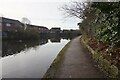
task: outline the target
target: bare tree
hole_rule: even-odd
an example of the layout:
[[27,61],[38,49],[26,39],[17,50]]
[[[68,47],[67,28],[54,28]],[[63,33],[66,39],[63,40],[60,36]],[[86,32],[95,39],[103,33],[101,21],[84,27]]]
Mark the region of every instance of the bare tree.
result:
[[85,3],[81,2],[75,1],[77,2],[71,2],[70,4],[66,4],[61,8],[62,12],[63,10],[67,16],[72,17],[76,17],[80,19],[85,19],[85,13],[84,15],[85,10],[88,6],[88,3],[83,2]]
[[27,18],[25,17],[22,18],[22,22],[24,25],[24,30],[26,30],[28,25],[32,22]]
[[82,22],[78,23],[80,29],[82,33],[83,33],[91,35],[94,33],[94,29],[96,29],[92,27],[95,27],[91,24],[94,24],[91,22],[94,22],[95,18],[95,13],[94,9],[91,8],[91,4],[93,3],[89,2],[85,2],[75,1],[77,2],[72,2],[69,4],[63,6],[62,9],[65,13],[66,15],[72,17],[76,17],[80,19],[81,20],[82,18]]
[[30,24],[31,22],[28,18],[24,17],[22,19],[22,23],[25,24]]

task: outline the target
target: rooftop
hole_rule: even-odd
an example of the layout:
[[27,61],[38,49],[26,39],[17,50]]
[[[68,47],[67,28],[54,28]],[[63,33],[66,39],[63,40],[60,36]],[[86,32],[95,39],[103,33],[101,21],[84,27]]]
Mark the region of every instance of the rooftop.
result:
[[6,23],[20,23],[20,21],[8,18],[2,17],[0,17],[0,22],[3,23],[3,22]]
[[48,29],[48,28],[43,26],[33,25],[29,24],[29,26],[33,27],[44,28]]

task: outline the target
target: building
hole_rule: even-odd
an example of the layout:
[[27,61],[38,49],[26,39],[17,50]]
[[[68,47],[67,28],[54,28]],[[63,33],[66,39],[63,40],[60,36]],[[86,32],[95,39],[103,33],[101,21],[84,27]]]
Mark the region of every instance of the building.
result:
[[50,29],[50,33],[60,33],[61,32],[61,28],[57,27],[52,28]]
[[13,32],[17,32],[18,30],[19,29],[23,27],[21,22],[17,20],[7,18],[3,17],[0,17],[0,33],[3,33],[1,34],[3,38],[4,37],[7,37],[9,33],[10,31],[10,33]]
[[22,27],[22,23],[20,21],[16,20],[3,17],[0,17],[0,31],[5,32],[17,32],[18,29]]
[[[17,20],[7,18],[3,17],[0,17],[0,30],[2,34],[3,38],[4,37],[12,36],[13,38],[13,34],[20,31],[20,30],[24,32],[23,30],[29,30],[27,31],[31,30],[36,31],[41,34],[49,33],[49,29],[47,27],[34,25],[28,24],[24,24]],[[0,33],[0,35],[1,35],[1,34]]]
[[28,27],[35,28],[37,28],[38,29],[40,34],[44,34],[49,33],[49,29],[47,27],[34,25],[28,25]]

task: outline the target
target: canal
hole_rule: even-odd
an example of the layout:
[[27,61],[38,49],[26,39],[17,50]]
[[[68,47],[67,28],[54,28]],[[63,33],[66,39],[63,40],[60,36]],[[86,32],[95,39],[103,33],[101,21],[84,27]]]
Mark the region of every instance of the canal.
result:
[[64,39],[59,37],[56,38],[54,37],[50,38],[42,39],[36,41],[36,40],[23,41],[19,40],[15,40],[3,41],[2,44],[2,59],[1,57],[2,63],[2,78],[42,78],[45,73],[59,52],[70,40],[69,38]]

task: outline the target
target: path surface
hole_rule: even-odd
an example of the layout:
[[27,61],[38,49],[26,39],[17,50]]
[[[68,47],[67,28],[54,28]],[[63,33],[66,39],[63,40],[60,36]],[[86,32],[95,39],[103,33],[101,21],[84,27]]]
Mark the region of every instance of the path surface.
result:
[[82,45],[80,42],[80,37],[78,37],[74,39],[71,43],[69,47],[65,52],[62,58],[56,73],[56,77],[59,78],[103,78],[103,75],[102,74],[96,66],[95,68],[95,64],[91,58],[89,53],[88,52]]

